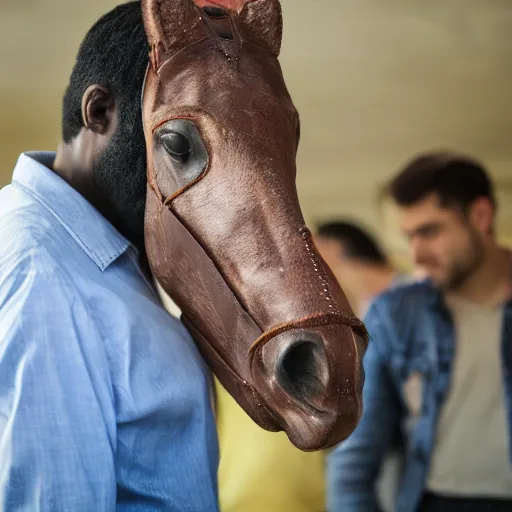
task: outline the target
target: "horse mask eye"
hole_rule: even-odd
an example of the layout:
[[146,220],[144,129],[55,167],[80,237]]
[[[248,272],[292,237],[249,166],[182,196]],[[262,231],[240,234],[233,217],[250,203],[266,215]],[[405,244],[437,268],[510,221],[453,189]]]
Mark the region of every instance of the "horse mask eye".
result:
[[187,138],[183,135],[177,132],[168,132],[161,135],[162,142],[165,149],[172,159],[178,163],[182,163],[182,164],[187,162],[191,152],[191,147],[189,142]]
[[[155,134],[155,148],[168,170],[173,176],[178,187],[186,186],[191,182],[196,179],[206,170],[208,163],[208,154],[200,133],[196,126],[192,121],[184,119],[175,119],[167,122],[160,127]],[[169,190],[170,194],[175,190]]]
[[362,360],[368,339],[363,324],[355,317],[334,275],[318,254],[300,209],[295,182],[298,119],[278,62],[282,35],[282,15],[279,0],[140,0],[150,49],[150,60],[144,90],[142,108],[148,154],[145,229],[145,246],[152,273],[183,313],[181,319],[223,386],[258,425],[270,431],[284,430],[294,445],[306,451],[328,448],[347,438],[357,425],[362,411]]

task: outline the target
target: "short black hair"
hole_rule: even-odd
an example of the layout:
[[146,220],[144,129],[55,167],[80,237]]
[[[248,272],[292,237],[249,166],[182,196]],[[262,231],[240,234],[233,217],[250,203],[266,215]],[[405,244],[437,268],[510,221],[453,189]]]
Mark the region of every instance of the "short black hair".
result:
[[120,122],[142,130],[140,107],[143,80],[149,59],[148,55],[149,47],[144,29],[140,1],[121,4],[99,19],[89,31],[80,46],[70,80],[63,99],[62,126],[62,135],[64,142],[68,143],[77,136],[83,126],[81,108],[82,98],[89,85],[97,84],[107,87],[114,96],[120,117]]
[[476,199],[486,197],[496,207],[493,185],[483,164],[468,156],[448,151],[438,151],[421,154],[412,159],[392,181],[389,186],[390,195],[399,206],[410,206],[432,194],[437,195],[441,205],[445,207],[455,207],[466,213],[469,207]]
[[354,223],[346,221],[330,221],[318,225],[316,231],[318,236],[332,239],[337,241],[343,248],[344,252],[347,257],[357,259],[363,262],[378,265],[386,265],[388,262],[386,255],[377,242],[370,234]]

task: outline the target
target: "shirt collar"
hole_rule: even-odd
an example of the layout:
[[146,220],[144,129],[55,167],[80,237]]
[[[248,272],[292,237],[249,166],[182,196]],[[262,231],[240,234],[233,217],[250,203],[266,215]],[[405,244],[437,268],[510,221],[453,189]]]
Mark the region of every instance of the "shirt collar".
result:
[[14,170],[12,183],[21,188],[41,203],[66,230],[101,270],[102,272],[129,248],[136,250],[116,229],[109,221],[104,217],[78,192],[59,176],[51,170],[56,154],[52,152],[28,152],[20,155]]

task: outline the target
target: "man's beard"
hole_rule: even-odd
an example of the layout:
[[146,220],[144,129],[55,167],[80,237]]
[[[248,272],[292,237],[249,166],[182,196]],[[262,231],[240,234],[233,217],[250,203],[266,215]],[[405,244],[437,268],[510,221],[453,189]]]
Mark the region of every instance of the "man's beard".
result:
[[109,145],[102,153],[99,158],[95,170],[95,182],[108,201],[109,219],[120,232],[124,236],[138,248],[143,251],[144,235],[144,216],[146,196],[146,150],[143,130],[139,112],[134,123],[127,123],[121,119],[118,128]]
[[469,245],[467,250],[464,254],[464,258],[454,262],[447,277],[441,285],[441,288],[445,291],[458,291],[464,284],[478,269],[482,265],[485,255],[485,251],[484,246],[477,233],[469,226]]

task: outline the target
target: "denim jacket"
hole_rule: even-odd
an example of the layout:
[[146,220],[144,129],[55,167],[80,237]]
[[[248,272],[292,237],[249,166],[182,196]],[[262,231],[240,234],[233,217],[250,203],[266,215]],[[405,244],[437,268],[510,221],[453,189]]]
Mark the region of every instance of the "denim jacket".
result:
[[[406,437],[405,468],[395,508],[396,512],[414,512],[420,503],[428,472],[440,410],[448,392],[455,346],[454,330],[451,316],[444,303],[442,296],[428,280],[392,290],[377,298],[371,306],[365,320],[371,339],[364,361],[366,380],[363,394],[364,412],[359,425],[351,436],[334,449],[328,460],[328,493],[327,500],[329,512],[374,512],[379,510],[375,493],[375,485],[382,460],[389,447],[390,441],[400,428]],[[512,462],[512,299],[506,304],[502,334],[502,367],[506,401],[509,437],[510,457]]]

